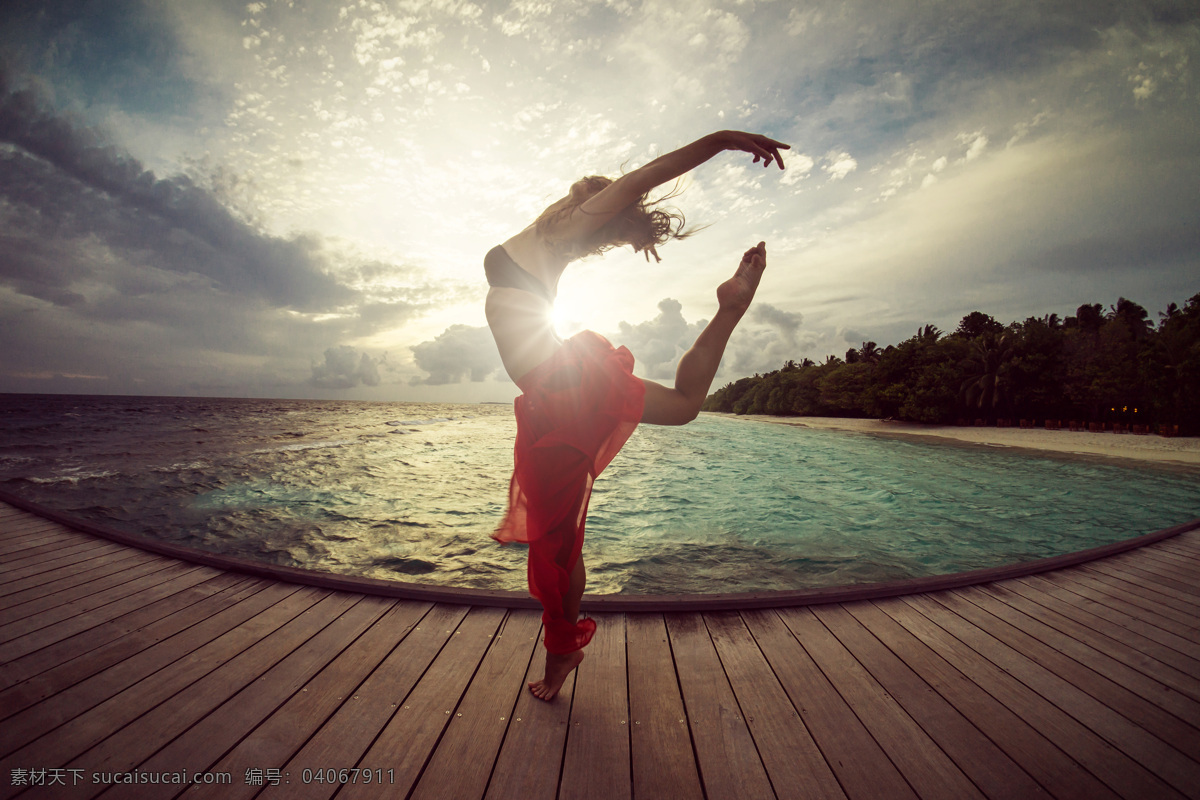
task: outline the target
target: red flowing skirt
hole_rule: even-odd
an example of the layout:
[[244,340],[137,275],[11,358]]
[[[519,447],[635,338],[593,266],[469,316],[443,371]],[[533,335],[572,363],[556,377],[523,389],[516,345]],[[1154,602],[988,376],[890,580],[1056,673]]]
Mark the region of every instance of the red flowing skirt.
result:
[[641,419],[645,387],[632,373],[634,358],[625,347],[615,348],[601,335],[585,330],[565,342],[556,353],[517,382],[523,394],[515,400],[517,431],[508,512],[493,537],[502,543],[521,542],[529,543],[528,580],[531,594],[543,604],[544,644],[549,653],[569,653],[586,645],[595,633],[595,622],[587,618],[571,624],[565,617],[563,602],[569,588],[570,575],[581,553],[587,510],[593,481],[617,454]]

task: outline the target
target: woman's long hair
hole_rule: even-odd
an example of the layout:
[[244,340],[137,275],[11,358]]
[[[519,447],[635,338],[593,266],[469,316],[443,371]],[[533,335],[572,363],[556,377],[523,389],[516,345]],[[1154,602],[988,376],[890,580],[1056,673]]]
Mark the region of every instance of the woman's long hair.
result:
[[[566,218],[588,198],[543,212],[536,221],[536,231],[554,250],[572,259],[598,254],[626,245],[631,245],[636,252],[645,252],[647,261],[652,254],[657,261],[661,261],[655,247],[673,239],[683,239],[695,233],[696,229],[684,231],[685,218],[677,209],[664,210],[656,206],[679,195],[681,191],[678,184],[669,193],[653,201],[649,201],[647,193],[617,214],[583,242],[557,242],[550,231],[558,222]],[[608,177],[595,175],[582,178],[590,190],[589,197],[613,182]]]

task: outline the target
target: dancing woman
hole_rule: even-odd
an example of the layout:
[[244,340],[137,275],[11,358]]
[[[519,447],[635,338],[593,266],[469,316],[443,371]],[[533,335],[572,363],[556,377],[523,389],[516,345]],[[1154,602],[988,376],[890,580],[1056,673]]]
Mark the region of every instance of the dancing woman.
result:
[[493,537],[502,543],[516,541],[529,543],[528,576],[530,591],[543,605],[544,645],[547,651],[544,679],[528,684],[535,697],[550,701],[584,657],[582,650],[596,630],[593,619],[578,620],[586,573],[581,553],[587,508],[593,481],[618,452],[638,423],[681,425],[694,419],[707,395],[731,333],[751,303],[765,266],[765,242],[747,250],[733,277],[717,287],[718,311],[679,363],[674,388],[632,376],[634,358],[625,347],[615,348],[600,335],[586,330],[562,342],[553,331],[550,315],[559,279],[569,262],[627,244],[658,259],[656,245],[682,236],[682,217],[648,207],[646,194],[727,150],[747,151],[766,168],[773,162],[784,168],[779,150],[790,146],[757,134],[724,130],[704,137],[614,180],[594,175],[573,183],[568,195],[547,207],[534,223],[486,254],[485,271],[490,288],[486,302],[486,315],[506,371],[523,393],[516,401],[517,436],[508,512]]

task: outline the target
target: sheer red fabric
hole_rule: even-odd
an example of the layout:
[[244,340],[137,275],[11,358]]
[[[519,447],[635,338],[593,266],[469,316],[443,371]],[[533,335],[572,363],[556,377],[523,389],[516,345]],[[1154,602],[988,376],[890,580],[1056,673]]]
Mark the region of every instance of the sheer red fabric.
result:
[[530,593],[543,604],[544,645],[552,653],[569,653],[588,644],[596,628],[594,620],[567,621],[562,604],[569,588],[570,575],[580,555],[589,498],[594,480],[618,453],[641,419],[645,388],[632,374],[634,359],[626,347],[615,348],[601,335],[586,330],[569,339],[554,355],[517,381],[523,393],[515,402],[517,430],[508,512],[493,537],[498,541],[529,543],[528,578]]

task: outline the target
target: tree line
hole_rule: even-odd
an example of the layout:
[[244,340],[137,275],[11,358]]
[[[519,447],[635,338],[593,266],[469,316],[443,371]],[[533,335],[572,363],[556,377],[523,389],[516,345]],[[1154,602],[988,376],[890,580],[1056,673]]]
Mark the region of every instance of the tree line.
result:
[[1016,424],[1083,427],[1188,435],[1200,435],[1200,292],[1181,309],[1172,302],[1154,325],[1144,307],[1123,297],[1106,310],[1100,303],[1080,305],[1074,315],[1061,320],[1056,313],[1004,325],[979,310],[964,316],[955,331],[947,335],[928,324],[907,340],[881,349],[872,341],[847,351],[844,359],[830,354],[821,365],[807,358],[788,362],[779,370],[734,381],[707,397],[702,410],[751,414],[893,418],[917,422],[948,424]]

